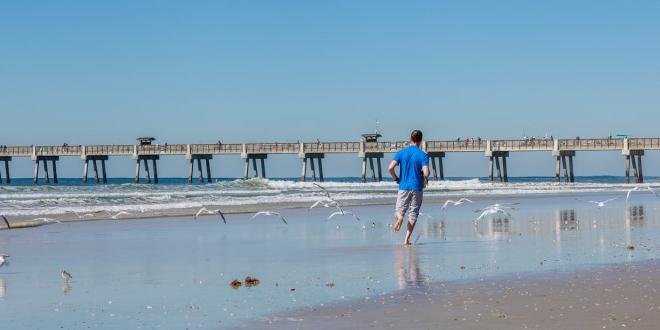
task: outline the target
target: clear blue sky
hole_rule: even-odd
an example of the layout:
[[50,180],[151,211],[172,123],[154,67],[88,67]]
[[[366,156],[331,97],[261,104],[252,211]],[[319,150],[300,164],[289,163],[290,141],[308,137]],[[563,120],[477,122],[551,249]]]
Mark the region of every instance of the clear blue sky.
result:
[[[523,135],[602,136],[625,131],[633,135],[660,135],[657,126],[660,121],[660,2],[654,1],[292,1],[6,1],[0,4],[0,111],[2,115],[1,144],[90,143],[132,143],[137,135],[153,135],[169,143],[268,141],[325,140],[356,139],[361,132],[373,130],[377,119],[386,138],[402,140],[413,127],[422,129],[428,139],[451,139],[461,135],[488,138],[516,138]],[[609,154],[578,158],[583,167],[593,167],[589,174],[621,173],[621,155]],[[519,171],[511,175],[553,174],[549,155],[517,156]],[[484,175],[485,159],[472,157],[457,156],[452,160],[456,175]],[[297,160],[292,158],[274,162],[270,174],[292,176],[298,173]],[[355,158],[341,158],[329,174],[354,175],[357,171]],[[214,160],[214,167],[230,168],[220,174],[235,175],[241,161],[229,158],[223,163]],[[163,169],[165,175],[184,175],[183,160],[174,160]],[[113,168],[114,175],[131,175],[129,164]],[[75,165],[70,174],[79,177],[80,168]]]

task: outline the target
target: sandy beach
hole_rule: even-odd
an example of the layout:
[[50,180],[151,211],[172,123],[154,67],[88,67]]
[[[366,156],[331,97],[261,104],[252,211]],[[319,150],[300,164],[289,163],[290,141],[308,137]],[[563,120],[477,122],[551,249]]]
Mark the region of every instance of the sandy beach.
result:
[[437,283],[424,290],[409,290],[393,294],[387,294],[340,305],[323,307],[319,306],[269,317],[262,321],[246,324],[239,328],[300,329],[365,329],[369,328],[420,329],[604,329],[620,328],[657,329],[660,321],[660,261],[654,260],[640,263],[600,266],[592,269],[570,272],[550,271],[538,274],[524,274],[493,278],[482,278],[474,280]]

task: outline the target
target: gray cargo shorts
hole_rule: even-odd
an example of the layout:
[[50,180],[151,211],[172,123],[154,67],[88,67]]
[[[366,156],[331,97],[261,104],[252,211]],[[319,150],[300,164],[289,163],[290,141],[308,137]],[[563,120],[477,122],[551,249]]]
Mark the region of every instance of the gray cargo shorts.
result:
[[399,190],[398,193],[396,205],[396,212],[404,216],[409,209],[409,219],[414,219],[415,221],[418,217],[420,209],[423,199],[423,191],[405,190]]

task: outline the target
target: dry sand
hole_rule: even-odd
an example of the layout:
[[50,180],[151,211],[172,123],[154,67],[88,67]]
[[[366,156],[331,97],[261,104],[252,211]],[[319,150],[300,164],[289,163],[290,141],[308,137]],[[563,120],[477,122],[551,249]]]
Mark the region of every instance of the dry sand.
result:
[[660,329],[660,261],[653,261],[622,265],[595,266],[590,269],[565,273],[553,271],[515,276],[433,284],[424,287],[333,306],[310,308],[277,315],[245,325],[241,328],[296,329],[365,329],[369,328],[418,329],[616,329],[626,328],[647,329]]

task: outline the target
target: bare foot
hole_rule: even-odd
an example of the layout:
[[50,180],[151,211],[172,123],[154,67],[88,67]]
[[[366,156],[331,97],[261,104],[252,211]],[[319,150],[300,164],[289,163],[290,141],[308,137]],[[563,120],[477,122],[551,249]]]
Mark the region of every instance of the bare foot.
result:
[[407,247],[412,245],[412,243],[408,241],[406,242],[404,242],[404,247]]
[[399,231],[401,228],[403,222],[403,218],[398,220],[397,221],[394,226],[394,228],[393,226],[395,232],[399,232]]

